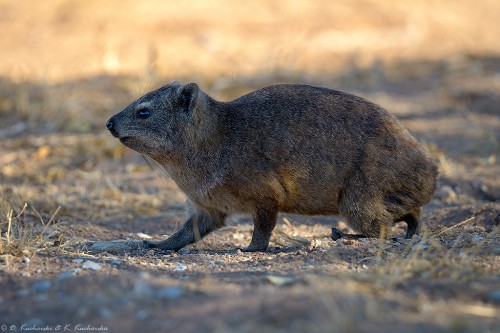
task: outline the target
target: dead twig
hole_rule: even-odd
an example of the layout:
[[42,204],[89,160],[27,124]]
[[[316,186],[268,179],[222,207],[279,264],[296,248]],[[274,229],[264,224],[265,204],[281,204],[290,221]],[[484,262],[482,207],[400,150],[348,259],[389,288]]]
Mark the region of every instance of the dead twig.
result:
[[447,232],[455,228],[470,222],[474,220],[475,218],[475,216],[473,216],[469,218],[452,226],[440,231],[433,234],[432,236],[438,236]]

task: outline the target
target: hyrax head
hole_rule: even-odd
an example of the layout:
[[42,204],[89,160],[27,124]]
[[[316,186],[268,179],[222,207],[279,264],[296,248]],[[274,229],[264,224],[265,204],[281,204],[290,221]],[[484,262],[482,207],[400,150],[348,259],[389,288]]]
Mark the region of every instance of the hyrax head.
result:
[[191,121],[194,111],[198,103],[199,89],[195,83],[182,85],[177,82],[172,83],[143,96],[109,119],[106,125],[107,129],[126,146],[140,153],[145,154],[153,158],[157,157],[165,158],[180,145],[185,137],[184,132]]

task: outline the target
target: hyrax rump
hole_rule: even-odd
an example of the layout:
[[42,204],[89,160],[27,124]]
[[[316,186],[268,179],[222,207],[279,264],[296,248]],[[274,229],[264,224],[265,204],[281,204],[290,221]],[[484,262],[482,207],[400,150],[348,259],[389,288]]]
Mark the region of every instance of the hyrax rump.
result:
[[248,251],[266,251],[279,212],[309,215],[329,215],[342,214],[352,228],[370,237],[386,238],[388,229],[394,222],[405,221],[408,226],[406,237],[410,239],[418,230],[420,208],[431,200],[436,189],[437,165],[433,159],[399,122],[396,118],[379,106],[351,94],[314,86],[286,84],[269,86],[250,93],[230,102],[219,102],[207,95],[194,83],[183,85],[175,82],[143,96],[110,119],[106,126],[124,145],[157,161],[187,195],[189,216],[180,229],[167,239],[159,242],[146,241],[146,246],[169,250],[177,250],[200,239],[210,232],[224,226],[225,218],[232,214],[252,214],[254,223],[254,230]]

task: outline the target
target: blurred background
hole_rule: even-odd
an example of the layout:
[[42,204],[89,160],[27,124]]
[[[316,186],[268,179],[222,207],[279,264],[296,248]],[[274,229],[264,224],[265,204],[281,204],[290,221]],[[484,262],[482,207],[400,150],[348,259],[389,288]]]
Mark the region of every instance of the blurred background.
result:
[[[481,75],[493,68],[483,68],[494,63],[500,49],[498,41],[500,4],[493,0],[482,0],[472,3],[466,0],[442,1],[319,1],[259,1],[237,2],[223,0],[205,1],[132,1],[72,1],[58,0],[36,1],[1,1],[0,5],[1,53],[0,57],[1,107],[2,117],[11,118],[20,113],[29,121],[41,118],[48,122],[54,111],[60,118],[54,120],[56,128],[87,130],[97,124],[92,119],[94,108],[100,108],[108,114],[121,108],[133,97],[174,79],[197,82],[206,90],[220,98],[231,98],[251,89],[275,82],[306,82],[342,89],[363,91],[374,90],[392,92],[404,80],[406,85],[421,81],[413,90],[415,97],[427,89],[440,87],[444,76],[466,71]],[[15,91],[19,84],[32,84],[27,90]],[[2,122],[11,126],[17,119]],[[496,80],[489,89],[498,89]],[[122,101],[120,93],[128,95]]]
[[162,77],[182,77],[210,82],[225,77],[229,80],[237,80],[248,76],[301,75],[308,77],[318,75],[326,79],[348,66],[367,67],[378,61],[386,62],[401,60],[435,60],[444,59],[451,61],[462,54],[496,54],[498,50],[498,17],[500,9],[497,0],[480,0],[472,4],[467,0],[445,1],[372,1],[368,0],[340,1],[258,1],[236,2],[223,0],[205,1],[163,1],[159,0],[137,1],[69,1],[59,0],[37,1],[5,1],[1,2],[0,26],[2,30],[0,72],[6,77],[18,80],[44,81],[48,83],[58,83],[100,75],[138,75],[148,80],[153,73]]

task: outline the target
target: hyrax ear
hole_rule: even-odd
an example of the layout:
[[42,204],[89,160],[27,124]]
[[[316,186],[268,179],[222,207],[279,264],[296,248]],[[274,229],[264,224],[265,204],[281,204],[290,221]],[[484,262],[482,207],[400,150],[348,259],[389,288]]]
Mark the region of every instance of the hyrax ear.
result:
[[198,102],[199,88],[196,83],[190,83],[185,85],[180,86],[177,91],[179,103],[184,110],[188,112],[193,112]]

